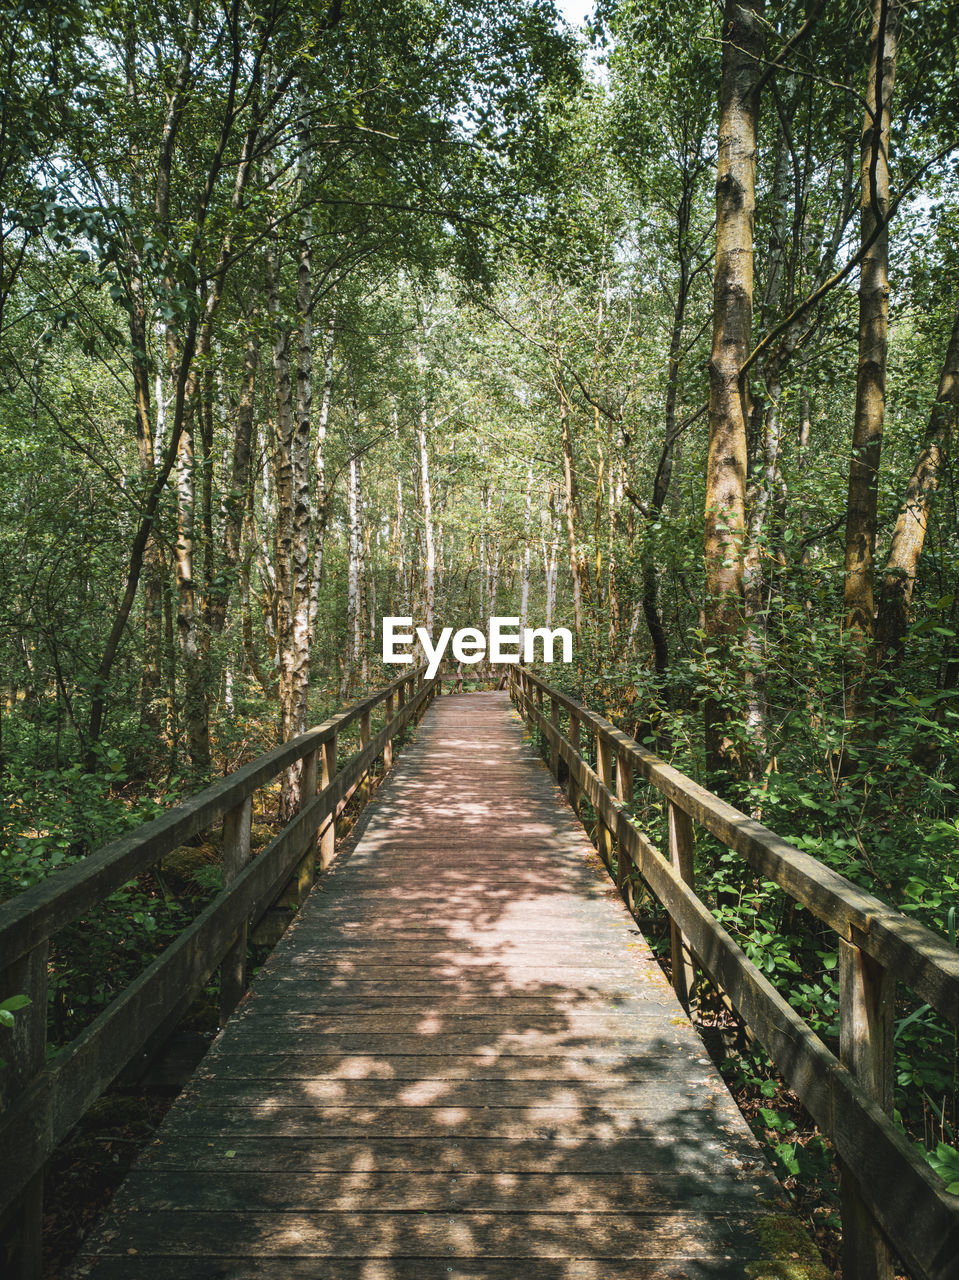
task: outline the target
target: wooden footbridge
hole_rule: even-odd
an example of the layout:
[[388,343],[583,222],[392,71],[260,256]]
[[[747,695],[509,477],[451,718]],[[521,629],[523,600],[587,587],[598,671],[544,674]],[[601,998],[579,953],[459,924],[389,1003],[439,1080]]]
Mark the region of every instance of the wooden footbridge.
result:
[[[833,1142],[842,1161],[846,1280],[893,1276],[893,1257],[927,1280],[959,1276],[959,1205],[889,1118],[894,979],[955,1020],[959,1011],[957,951],[698,787],[581,705],[520,668],[505,691],[435,699],[440,684],[417,671],[0,909],[0,998],[18,991],[33,998],[0,1051],[8,1061],[1,1133],[5,1204],[21,1216],[9,1274],[39,1276],[38,1226],[44,1161],[97,1096],[128,1063],[164,1037],[218,965],[225,1015],[240,1002],[82,1253],[76,1273],[98,1280],[420,1280],[640,1280],[715,1277],[792,1280],[827,1276],[684,1011],[691,982],[704,970],[735,1006]],[[222,821],[227,885],[191,927],[66,1050],[45,1065],[43,1049],[47,939],[97,901],[193,836]],[[693,825],[699,823],[838,931],[842,1000],[841,1063],[757,972],[693,892]],[[304,762],[300,815],[262,853],[250,858],[251,795],[298,759]],[[291,926],[243,998],[247,928],[278,899],[306,899]],[[672,917],[672,988],[667,983],[628,910],[639,875]],[[629,815],[634,780],[641,778],[664,795],[668,821],[662,855]],[[377,761],[388,769],[355,835],[334,859],[335,822],[351,796],[369,793]],[[339,768],[338,741],[358,729],[358,750]],[[418,718],[415,740],[392,764],[394,748]],[[575,816],[588,814],[596,848]]]

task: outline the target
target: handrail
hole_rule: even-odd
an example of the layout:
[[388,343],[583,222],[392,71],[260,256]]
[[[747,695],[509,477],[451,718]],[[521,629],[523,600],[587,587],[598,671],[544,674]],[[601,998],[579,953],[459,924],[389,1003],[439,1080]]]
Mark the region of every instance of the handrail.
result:
[[[425,663],[288,743],[278,747],[157,818],[0,905],[0,996],[25,993],[31,999],[0,1046],[4,1058],[0,1148],[4,1153],[4,1177],[0,1197],[0,1215],[20,1198],[30,1235],[20,1267],[21,1275],[36,1274],[39,1254],[39,1197],[24,1205],[39,1188],[44,1162],[105,1088],[158,1035],[170,1031],[216,967],[221,968],[221,1018],[229,1015],[243,991],[247,929],[283,894],[300,903],[318,868],[323,871],[334,857],[335,821],[355,791],[368,796],[370,771],[379,757],[392,764],[394,738],[419,714],[438,689],[438,679],[427,680]],[[194,835],[222,819],[224,832],[224,887],[193,922],[50,1063],[46,1063],[46,999],[48,940],[60,929]],[[301,811],[257,856],[251,858],[250,837],[253,792],[302,759]],[[361,749],[337,770],[337,739],[342,730],[359,721]],[[383,704],[386,723],[371,736],[370,712]]]
[[254,792],[307,755],[332,742],[342,731],[427,670],[425,664],[354,704],[317,727],[277,747],[165,813],[100,848],[76,864],[63,869],[0,905],[0,974],[40,942],[82,916],[87,910],[197,833],[213,825]]
[[[511,670],[510,685],[514,703],[547,743],[549,763],[558,780],[560,759],[568,767],[568,795],[575,809],[584,795],[597,812],[597,844],[610,869],[614,839],[618,843],[617,882],[632,905],[625,863],[628,858],[666,909],[671,921],[673,983],[682,1002],[687,1005],[694,963],[700,965],[727,996],[841,1156],[845,1276],[891,1275],[887,1239],[919,1280],[955,1280],[959,1273],[959,1203],[891,1119],[895,983],[898,978],[954,1022],[959,1021],[959,952],[929,930],[902,915],[715,796],[649,752],[602,717],[521,666]],[[840,940],[840,1055],[838,1059],[750,961],[692,889],[694,820],[837,931]],[[667,799],[669,858],[665,857],[636,825],[624,805],[631,800],[635,769]],[[584,726],[596,737],[597,769],[585,761],[578,742]],[[560,711],[569,717],[569,737],[561,732]]]
[[522,668],[529,680],[602,737],[605,742],[629,758],[634,767],[666,797],[729,848],[743,855],[756,871],[779,886],[847,941],[855,943],[883,965],[896,967],[897,977],[953,1023],[959,1023],[959,952],[940,936],[898,911],[712,793],[652,753],[602,717]]

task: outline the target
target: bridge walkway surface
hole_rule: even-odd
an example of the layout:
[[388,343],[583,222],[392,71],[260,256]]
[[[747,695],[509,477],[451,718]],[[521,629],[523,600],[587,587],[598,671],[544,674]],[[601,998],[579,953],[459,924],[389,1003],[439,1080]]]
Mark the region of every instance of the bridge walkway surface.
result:
[[571,809],[529,744],[504,692],[439,699],[374,800],[362,835],[317,886],[127,1180],[81,1258],[77,1273],[101,1280],[646,1280],[748,1277],[764,1280],[827,1276],[807,1236],[783,1207],[782,1194],[746,1124]]

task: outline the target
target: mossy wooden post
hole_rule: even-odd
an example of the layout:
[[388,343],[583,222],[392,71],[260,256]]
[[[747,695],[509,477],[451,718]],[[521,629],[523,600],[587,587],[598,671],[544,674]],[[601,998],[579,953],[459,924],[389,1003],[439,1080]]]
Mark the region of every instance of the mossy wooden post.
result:
[[[580,755],[580,720],[574,711],[570,711],[569,740],[575,752]],[[573,770],[571,768],[567,782],[567,796],[570,804],[574,811],[578,813],[580,797],[580,791],[575,779]]]
[[[604,787],[609,791],[613,791],[613,753],[611,745],[607,742],[601,732],[597,730],[596,737],[597,774]],[[597,821],[597,846],[600,854],[607,867],[612,866],[612,847],[613,839],[611,829],[598,816]]]
[[[539,713],[539,716],[545,718],[544,707],[544,693],[542,687],[538,684],[534,685],[536,707]],[[546,763],[550,765],[551,753],[549,745],[539,725],[539,721],[536,721],[537,727],[539,731],[542,745],[542,749]]]
[[[393,760],[393,742],[391,737],[385,744],[383,753],[384,767],[384,772],[388,772],[392,766]],[[385,703],[385,721],[388,725],[392,720],[394,716],[395,696],[394,692],[390,692],[387,696]]]
[[[866,1093],[889,1116],[893,1112],[895,976],[853,943],[839,938],[840,1031],[840,1060],[855,1076]],[[893,1280],[895,1273],[890,1248],[864,1203],[856,1174],[841,1161],[842,1274],[850,1280]]]
[[[551,700],[551,724],[558,734],[560,733],[559,703],[556,697],[552,695]],[[552,770],[558,781],[560,757],[559,751],[551,748],[550,753],[550,762]]]
[[[369,745],[371,736],[371,719],[369,709],[360,715],[360,750],[364,750]],[[359,790],[361,808],[365,807],[370,797],[371,791],[371,769],[367,769],[363,777]]]
[[[311,889],[315,879],[317,859],[317,835],[313,831],[308,837],[303,856],[289,890],[292,904],[298,907],[305,900]],[[301,810],[313,801],[317,795],[318,777],[318,749],[304,755],[301,778],[300,801]]]
[[[633,798],[633,766],[631,760],[624,751],[618,749],[617,756],[616,781],[616,795],[622,804],[629,806]],[[617,849],[617,884],[631,912],[634,906],[634,896],[632,880],[630,874],[631,864],[623,849]]]
[[[0,1055],[7,1063],[0,1071],[0,1109],[10,1104],[45,1066],[46,1054],[48,941],[43,941],[0,975],[0,1001],[17,996],[25,996],[31,1002],[14,1013],[14,1026],[0,1035]],[[8,1276],[13,1280],[39,1280],[43,1273],[42,1260],[44,1177],[42,1169],[28,1182],[3,1227],[0,1250],[8,1243],[10,1248]]]
[[[670,861],[682,879],[692,888],[694,884],[694,863],[695,841],[693,822],[689,815],[671,800],[667,805],[668,841]],[[677,924],[671,918],[670,923],[671,945],[671,961],[673,985],[679,1000],[687,1010],[695,982],[695,973],[688,944]]]
[[[252,796],[248,797],[223,817],[223,884],[226,889],[234,882],[250,861],[251,849]],[[236,1007],[244,991],[248,925],[245,920],[237,933],[235,940],[220,965],[220,1024],[224,1023]]]
[[[331,865],[335,855],[335,838],[336,828],[335,813],[331,811],[321,829],[319,840],[319,868],[322,873]],[[321,791],[326,789],[332,782],[337,772],[337,736],[334,732],[323,745],[322,752],[320,786]]]

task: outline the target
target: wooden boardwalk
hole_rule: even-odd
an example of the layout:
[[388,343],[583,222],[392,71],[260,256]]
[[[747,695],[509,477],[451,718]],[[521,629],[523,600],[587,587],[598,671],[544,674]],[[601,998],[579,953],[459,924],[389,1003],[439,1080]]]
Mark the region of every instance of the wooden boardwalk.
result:
[[781,1194],[743,1120],[551,775],[527,746],[505,693],[439,699],[370,808],[368,823],[354,850],[318,885],[119,1194],[80,1262],[79,1273],[103,1280],[615,1280],[745,1277],[764,1280],[825,1276],[806,1237],[781,1208]]

